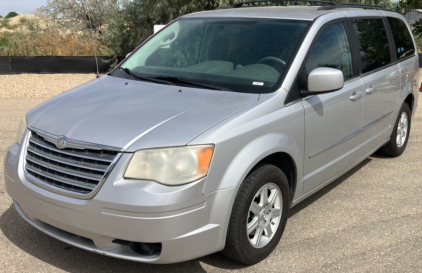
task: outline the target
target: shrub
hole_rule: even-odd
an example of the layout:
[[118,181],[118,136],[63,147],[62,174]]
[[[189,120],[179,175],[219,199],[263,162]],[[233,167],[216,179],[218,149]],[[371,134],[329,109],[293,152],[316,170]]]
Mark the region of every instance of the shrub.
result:
[[5,17],[7,19],[9,19],[19,15],[20,14],[16,14],[18,13],[11,11],[13,12],[9,12]]
[[26,17],[23,17],[19,18],[19,23],[23,25],[27,23],[28,19],[24,18]]
[[1,33],[0,31],[0,53],[3,49],[4,48],[8,47],[8,39],[9,41],[8,37],[9,33]]
[[[88,56],[94,56],[94,41],[97,39],[92,39],[92,33],[88,31],[71,31],[62,29],[53,23],[37,19],[26,19],[24,25],[20,25],[19,29],[12,31],[4,32],[0,32],[0,56]],[[109,56],[109,52],[107,47],[96,42],[95,43],[98,56]]]
[[11,27],[9,19],[4,19],[0,21],[0,29],[4,28],[9,29],[13,28]]
[[[42,33],[33,32],[15,31],[17,32],[3,33],[0,34],[0,56],[82,56],[94,56],[94,44],[89,35],[72,34],[72,33],[67,34],[51,33],[52,32]],[[97,55],[102,56],[107,56],[107,48],[97,44]]]

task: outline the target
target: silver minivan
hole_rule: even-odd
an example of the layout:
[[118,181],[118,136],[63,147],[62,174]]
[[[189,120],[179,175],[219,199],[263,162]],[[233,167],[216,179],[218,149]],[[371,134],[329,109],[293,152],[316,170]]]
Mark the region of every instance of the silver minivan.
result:
[[254,264],[266,258],[278,244],[288,219],[289,209],[336,179],[378,150],[392,157],[401,155],[406,148],[411,126],[411,119],[417,109],[419,72],[417,49],[408,25],[402,16],[377,6],[337,5],[331,2],[320,2],[319,6],[296,6],[250,7],[250,3],[241,3],[223,9],[186,15],[176,20],[142,44],[109,74],[57,96],[28,112],[19,126],[16,142],[8,150],[5,161],[5,180],[7,192],[13,199],[17,212],[30,224],[49,235],[74,246],[107,256],[148,263],[176,263],[220,251],[228,257],[245,264]]

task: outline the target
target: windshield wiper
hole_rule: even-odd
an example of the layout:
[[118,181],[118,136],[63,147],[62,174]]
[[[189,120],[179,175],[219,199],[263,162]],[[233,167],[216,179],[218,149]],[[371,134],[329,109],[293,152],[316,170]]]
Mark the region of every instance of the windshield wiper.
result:
[[171,81],[165,80],[152,77],[145,77],[138,75],[133,72],[128,68],[119,67],[119,69],[123,71],[127,74],[133,78],[137,80],[145,81],[157,83],[170,85],[174,85],[176,84]]
[[227,91],[231,91],[230,89],[223,87],[212,85],[200,83],[184,79],[177,77],[168,76],[164,76],[146,77],[138,75],[133,72],[128,68],[119,67],[119,69],[120,69],[133,78],[139,80],[146,81],[163,84],[172,85],[186,85],[191,86],[208,89],[215,90]]
[[228,91],[232,91],[229,89],[224,87],[206,84],[200,83],[193,81],[187,80],[182,78],[169,76],[159,76],[155,77],[152,77],[155,79],[167,81],[171,82],[177,85],[185,85],[189,86],[202,88],[214,90]]

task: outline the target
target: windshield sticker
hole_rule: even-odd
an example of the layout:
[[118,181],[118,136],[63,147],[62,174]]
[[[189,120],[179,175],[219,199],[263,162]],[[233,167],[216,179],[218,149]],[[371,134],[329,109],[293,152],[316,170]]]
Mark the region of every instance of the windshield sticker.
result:
[[253,82],[253,85],[256,86],[264,86],[264,82]]

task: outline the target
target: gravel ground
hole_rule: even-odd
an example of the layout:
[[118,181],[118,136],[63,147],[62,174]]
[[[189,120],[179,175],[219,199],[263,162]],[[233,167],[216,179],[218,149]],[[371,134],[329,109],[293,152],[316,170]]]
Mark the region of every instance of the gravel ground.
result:
[[72,88],[94,79],[96,78],[96,74],[22,74],[20,75],[0,75],[0,85],[1,89],[0,94],[0,99],[7,98],[49,98],[57,95]]
[[[0,272],[122,272],[228,272],[232,271],[255,272],[422,272],[422,186],[421,182],[422,150],[422,112],[420,109],[413,118],[411,135],[405,153],[399,158],[390,158],[374,155],[331,184],[307,199],[292,209],[283,237],[272,255],[261,263],[248,267],[243,266],[229,260],[217,253],[195,260],[172,265],[151,265],[125,261],[99,255],[73,247],[52,238],[33,228],[20,217],[12,205],[12,200],[5,191],[3,178],[0,174]],[[46,99],[0,99],[0,107],[3,111],[0,117],[0,154],[4,154],[7,148],[14,140],[19,119],[30,109]],[[35,76],[23,75],[17,81],[16,91],[44,77],[46,83],[50,84],[48,75]],[[3,156],[0,156],[0,173],[3,173]],[[422,108],[422,95],[418,103]],[[63,82],[55,75],[57,83]],[[68,75],[60,77],[68,80]],[[61,87],[62,91],[69,87]]]

